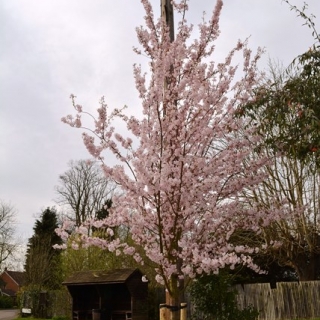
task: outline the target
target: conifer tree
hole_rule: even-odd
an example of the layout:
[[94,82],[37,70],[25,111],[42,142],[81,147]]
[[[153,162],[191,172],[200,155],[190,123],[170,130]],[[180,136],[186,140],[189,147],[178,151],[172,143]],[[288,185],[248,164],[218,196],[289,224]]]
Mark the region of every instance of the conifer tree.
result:
[[26,276],[26,285],[27,285],[39,290],[46,289],[56,289],[60,287],[62,281],[60,269],[60,255],[61,251],[55,250],[52,246],[62,243],[61,238],[56,234],[55,229],[58,228],[57,214],[54,208],[47,208],[42,213],[39,219],[36,220],[33,230],[34,234],[28,241],[25,266]]

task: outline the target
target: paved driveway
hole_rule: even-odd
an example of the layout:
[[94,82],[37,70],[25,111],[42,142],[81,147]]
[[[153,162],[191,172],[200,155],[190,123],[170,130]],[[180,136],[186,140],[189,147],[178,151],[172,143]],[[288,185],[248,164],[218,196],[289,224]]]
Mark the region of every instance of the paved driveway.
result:
[[19,310],[17,309],[13,309],[1,310],[0,308],[0,320],[11,320],[17,318],[18,314],[19,314]]

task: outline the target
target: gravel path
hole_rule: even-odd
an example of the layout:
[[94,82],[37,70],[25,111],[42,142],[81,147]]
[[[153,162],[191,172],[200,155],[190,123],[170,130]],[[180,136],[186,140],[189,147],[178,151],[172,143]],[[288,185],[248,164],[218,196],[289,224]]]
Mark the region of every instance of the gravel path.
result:
[[0,320],[11,320],[17,318],[18,314],[19,314],[19,310],[17,309],[6,309],[4,310],[0,310]]

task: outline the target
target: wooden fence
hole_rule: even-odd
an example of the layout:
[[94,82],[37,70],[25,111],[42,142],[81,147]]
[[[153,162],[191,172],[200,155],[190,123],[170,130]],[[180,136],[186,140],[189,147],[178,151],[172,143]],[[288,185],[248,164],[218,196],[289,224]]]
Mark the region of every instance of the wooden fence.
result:
[[236,286],[238,293],[237,297],[240,308],[244,308],[250,305],[257,309],[260,312],[258,320],[297,319],[310,319],[320,317],[320,281],[306,281],[302,282],[283,282],[277,283],[276,289],[271,289],[270,284],[247,284],[243,286],[239,285]]

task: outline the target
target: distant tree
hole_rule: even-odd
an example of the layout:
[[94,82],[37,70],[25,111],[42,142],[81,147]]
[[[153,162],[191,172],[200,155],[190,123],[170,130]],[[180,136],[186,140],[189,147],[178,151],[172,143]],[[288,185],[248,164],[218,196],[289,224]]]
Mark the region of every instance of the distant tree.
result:
[[74,235],[70,237],[70,240],[67,245],[67,249],[62,252],[61,261],[62,262],[63,274],[66,276],[78,271],[91,270],[110,270],[118,268],[125,268],[132,267],[136,268],[138,266],[136,262],[130,257],[125,256],[121,255],[116,255],[115,252],[110,252],[101,248],[97,247],[91,247],[83,246],[81,241],[78,235]]
[[11,205],[0,199],[0,267],[3,267],[3,264],[7,262],[10,257],[12,257],[17,250],[18,244],[16,240],[15,234],[16,212],[15,208]]
[[262,139],[260,146],[254,150],[260,155],[265,155],[272,160],[267,167],[268,175],[263,184],[251,192],[245,192],[246,201],[250,204],[254,203],[266,206],[272,205],[274,199],[281,201],[285,200],[292,214],[264,229],[264,237],[270,241],[278,241],[282,245],[276,250],[272,249],[271,256],[281,265],[290,267],[295,269],[301,280],[313,280],[319,277],[320,247],[319,232],[320,228],[319,221],[320,213],[319,209],[320,193],[319,185],[320,177],[319,171],[320,157],[316,146],[320,143],[319,126],[320,120],[316,120],[317,114],[315,101],[320,87],[317,83],[312,84],[297,70],[290,70],[290,74],[271,65],[271,76],[257,91],[257,100],[240,110],[245,110],[242,115],[249,117],[252,125],[257,128]]
[[283,71],[271,64],[271,76],[256,89],[256,98],[246,105],[239,108],[239,114],[249,118],[250,126],[254,126],[262,139],[258,148],[254,149],[258,155],[264,154],[273,161],[267,165],[268,176],[260,187],[245,194],[247,202],[268,206],[273,204],[275,198],[279,201],[286,200],[288,207],[292,213],[283,219],[272,224],[264,229],[263,235],[268,242],[277,240],[280,245],[277,250],[269,251],[270,256],[283,266],[293,267],[301,280],[314,280],[320,277],[319,269],[320,265],[320,213],[319,209],[320,197],[320,108],[320,38],[316,31],[311,18],[307,17],[304,11],[306,7],[301,10],[291,6],[306,22],[312,30],[316,42],[309,50],[298,56],[288,68]]
[[78,161],[71,161],[69,164],[69,169],[59,177],[60,185],[55,188],[58,195],[57,204],[66,205],[69,210],[67,212],[67,218],[75,222],[75,226],[80,226],[82,223],[91,218],[96,218],[98,213],[100,216],[104,211],[103,207],[108,198],[111,198],[115,188],[115,184],[106,179],[100,167],[93,161],[80,160]]
[[36,220],[33,230],[34,232],[33,236],[29,238],[27,247],[25,267],[26,275],[26,285],[33,288],[40,289],[56,289],[60,287],[62,282],[61,265],[60,257],[61,251],[53,249],[53,245],[62,243],[61,238],[56,234],[55,230],[58,226],[57,215],[55,208],[47,208],[41,214],[40,219]]
[[[107,199],[101,209],[96,212],[95,217],[96,220],[103,220],[108,217],[110,213],[110,209],[112,206],[112,201],[111,199]],[[103,226],[104,227],[100,228],[93,227],[92,230],[95,234],[99,233],[99,236],[107,236],[106,231],[107,227]],[[113,228],[114,233],[116,229],[117,228]]]
[[[117,268],[137,267],[138,265],[136,261],[131,257],[117,254],[114,252],[110,252],[98,247],[91,247],[83,244],[79,235],[75,232],[71,232],[71,236],[67,243],[67,247],[62,254],[62,261],[63,271],[66,276],[77,271],[88,270],[99,270],[97,269],[111,270]],[[92,236],[110,240],[117,238],[122,238],[123,241],[127,241],[129,236],[128,229],[119,227],[110,227],[103,226],[99,227],[92,227]],[[109,211],[112,205],[112,201],[108,198],[100,210],[97,211],[96,216],[98,221],[107,218],[109,215]],[[110,230],[112,230],[112,235],[110,235]]]
[[[128,116],[121,110],[109,111],[103,98],[90,131],[83,134],[84,143],[92,156],[103,161],[105,151],[114,154],[120,162],[116,165],[102,164],[107,178],[115,181],[121,186],[122,194],[113,198],[111,213],[103,222],[105,226],[125,226],[130,232],[132,242],[123,243],[119,237],[111,240],[88,236],[86,228],[78,228],[83,241],[114,251],[131,255],[140,263],[152,265],[157,274],[156,279],[168,290],[166,305],[171,306],[170,319],[178,319],[178,313],[173,311],[179,304],[191,278],[199,274],[217,272],[228,264],[231,268],[238,264],[245,264],[255,269],[248,253],[259,249],[245,245],[234,246],[229,241],[232,234],[239,228],[259,231],[261,224],[265,225],[277,217],[283,210],[281,203],[275,203],[273,207],[266,209],[260,206],[246,207],[240,200],[240,196],[245,189],[254,189],[265,177],[263,170],[266,158],[250,158],[250,152],[257,142],[253,129],[249,129],[242,135],[245,124],[242,119],[235,118],[236,106],[250,102],[259,77],[256,66],[261,50],[254,56],[245,42],[239,42],[221,63],[210,61],[216,49],[215,42],[220,33],[219,22],[223,2],[218,0],[210,19],[199,24],[199,39],[190,39],[193,29],[184,19],[188,7],[185,1],[172,2],[175,10],[182,15],[177,27],[177,37],[172,41],[165,20],[155,21],[151,4],[146,0],[141,0],[146,13],[145,19],[146,27],[137,28],[138,39],[145,54],[149,58],[150,76],[146,76],[139,66],[135,65],[134,74],[137,90],[142,101],[141,118]],[[62,120],[74,127],[82,127],[81,116],[86,114],[71,96],[77,113],[75,117],[68,116]],[[124,120],[128,130],[128,136],[123,135],[111,125],[115,116]],[[244,57],[242,67],[233,65],[235,55],[239,52]],[[68,234],[63,227],[60,235],[67,239]],[[101,226],[101,221],[97,221],[96,227]],[[236,75],[237,70],[244,73]]]
[[96,213],[96,219],[99,220],[105,219],[105,218],[109,216],[110,213],[109,210],[112,206],[112,200],[110,199],[106,199],[108,200],[105,200],[104,204]]

